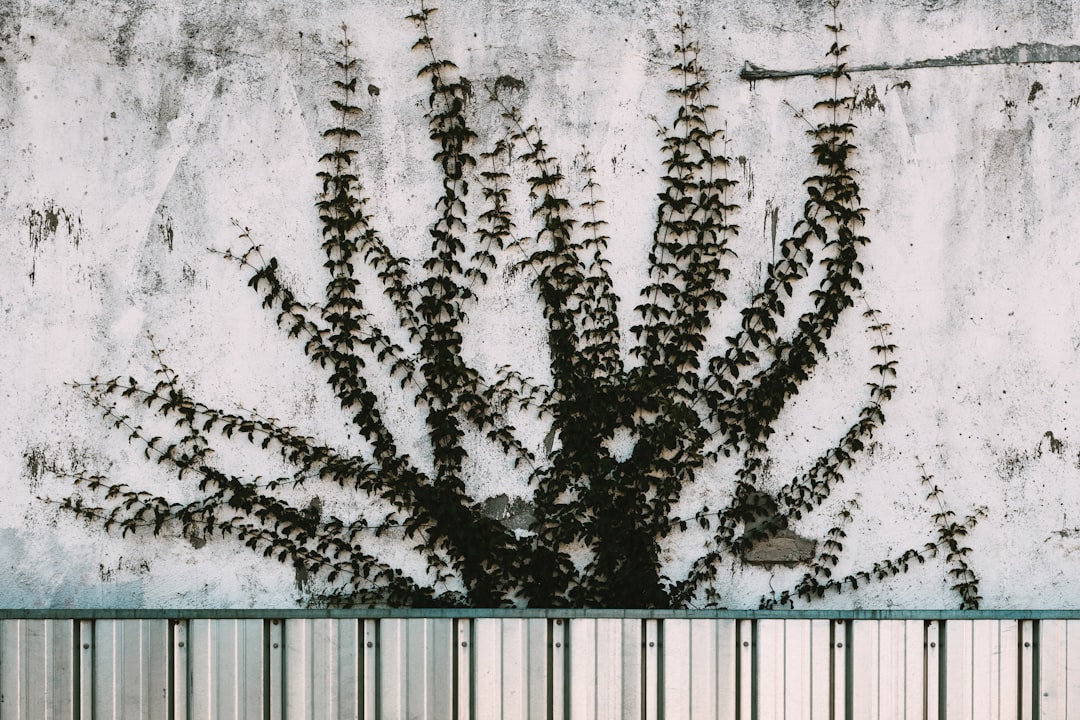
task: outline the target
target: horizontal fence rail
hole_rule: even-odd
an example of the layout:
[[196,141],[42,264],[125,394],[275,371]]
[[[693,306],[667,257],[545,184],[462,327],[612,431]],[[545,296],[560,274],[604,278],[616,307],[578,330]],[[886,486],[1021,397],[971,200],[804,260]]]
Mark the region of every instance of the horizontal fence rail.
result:
[[103,614],[64,618],[52,613],[15,618],[10,611],[0,617],[0,715],[1,719],[319,720],[370,719],[493,720],[870,720],[1074,720],[1080,717],[1080,618],[938,617],[933,618],[711,617],[675,613],[628,615],[551,614],[347,616],[341,614],[220,617],[108,617]]

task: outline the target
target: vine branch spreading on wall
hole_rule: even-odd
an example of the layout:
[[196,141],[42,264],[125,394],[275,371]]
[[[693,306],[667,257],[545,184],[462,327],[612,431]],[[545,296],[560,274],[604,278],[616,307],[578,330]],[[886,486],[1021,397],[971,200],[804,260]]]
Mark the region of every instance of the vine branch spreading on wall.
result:
[[[488,88],[507,131],[482,151],[469,119],[477,109],[472,85],[438,49],[433,36],[434,9],[423,6],[410,17],[421,34],[412,49],[423,59],[419,75],[429,83],[426,118],[440,190],[428,228],[430,253],[416,265],[389,246],[367,206],[357,166],[357,58],[344,25],[330,104],[336,120],[323,134],[330,147],[320,159],[318,212],[327,277],[321,299],[303,302],[283,278],[280,266],[242,229],[246,250],[222,254],[246,272],[263,305],[326,379],[364,447],[349,453],[254,412],[230,412],[192,397],[154,344],[155,380],[95,378],[76,385],[114,427],[201,494],[194,502],[179,502],[81,470],[62,472],[102,505],[73,494],[62,507],[109,530],[231,537],[324,583],[322,602],[341,605],[436,605],[574,607],[680,607],[722,603],[718,570],[821,507],[848,475],[884,419],[897,363],[888,325],[868,305],[863,313],[877,357],[855,422],[836,428],[834,444],[775,491],[763,482],[777,421],[823,359],[837,326],[862,296],[864,214],[854,167],[852,109],[835,0],[831,0],[829,92],[805,121],[817,172],[806,180],[803,213],[739,315],[738,325],[718,346],[712,324],[726,305],[738,231],[737,181],[730,177],[726,138],[692,31],[681,14],[675,27],[671,126],[662,132],[663,167],[645,281],[628,332],[620,325],[596,171],[587,152],[580,157],[582,187],[575,191],[539,127]],[[509,367],[488,377],[466,360],[464,325],[480,290],[499,269],[529,276],[546,332],[550,383],[540,383]],[[957,524],[941,505],[938,541],[867,570],[834,578],[847,523],[857,505],[849,501],[798,586],[762,599],[765,608],[809,600],[907,570],[911,562],[944,548],[965,607],[978,605],[977,580],[958,541],[976,518]],[[490,442],[520,470],[522,492],[532,491],[532,522],[523,533],[488,515],[470,490],[468,446]],[[430,468],[409,457],[380,400],[379,387],[395,382],[416,401],[431,455]],[[238,438],[276,456],[290,471],[270,481],[228,473],[215,461],[214,444]],[[287,501],[279,489],[326,482],[359,494],[354,519],[339,518]],[[736,462],[735,482],[714,506],[680,518],[676,511],[688,486],[716,481],[708,472],[721,460]],[[705,551],[676,579],[665,576],[664,544],[691,529],[705,532]],[[392,532],[423,559],[416,571],[381,554],[378,538]],[[365,266],[395,310],[397,327],[384,327],[369,306],[373,290],[359,279]],[[513,422],[523,412],[549,423],[543,452],[523,441]],[[519,235],[511,182],[524,167],[530,228]],[[176,423],[173,436],[156,436],[134,417],[134,409]],[[806,309],[792,322],[786,303]]]

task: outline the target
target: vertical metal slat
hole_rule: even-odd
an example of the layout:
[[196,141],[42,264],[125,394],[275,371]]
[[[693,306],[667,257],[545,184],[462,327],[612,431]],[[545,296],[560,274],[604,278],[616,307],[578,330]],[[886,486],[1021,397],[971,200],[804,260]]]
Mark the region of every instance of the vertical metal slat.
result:
[[1040,622],[1040,642],[1038,650],[1040,683],[1040,720],[1068,720],[1068,681],[1067,677],[1069,654],[1067,631],[1069,621],[1048,619]]
[[691,706],[691,682],[689,653],[690,643],[690,619],[666,619],[663,624],[663,694],[663,717],[685,718],[691,720],[701,717],[702,712],[696,712]]
[[527,682],[522,674],[513,672],[513,667],[506,667],[524,654],[521,624],[496,619],[482,618],[475,621],[475,652],[476,716],[478,720],[510,720],[525,717],[524,695],[523,685]]
[[904,696],[905,712],[904,716],[906,720],[922,720],[924,716],[924,709],[926,686],[926,626],[923,620],[905,620],[903,626],[905,652],[904,671]]
[[879,718],[880,678],[879,658],[881,654],[878,621],[870,620],[852,621],[852,646],[850,650],[853,659],[851,683],[850,687],[853,718]]
[[783,621],[783,638],[784,656],[782,661],[785,683],[782,691],[783,705],[783,719],[788,720],[810,720],[811,702],[811,666],[812,626],[810,620],[795,619]]
[[1073,720],[1080,710],[1080,621],[1072,620],[1065,620],[1065,633],[1066,651],[1064,671],[1066,698],[1065,706],[1067,715]]
[[929,720],[938,720],[940,716],[941,698],[940,675],[940,668],[941,648],[940,644],[941,626],[940,621],[932,621],[926,624],[925,674],[926,680],[926,698],[925,717]]
[[1015,718],[1020,695],[1020,670],[1021,664],[1019,648],[1019,623],[1015,620],[1001,620],[996,622],[998,629],[996,635],[996,646],[992,650],[992,658],[996,667],[996,678],[998,690],[996,694],[997,702],[993,709],[997,718]]
[[754,703],[755,679],[756,672],[754,639],[755,621],[751,620],[737,620],[738,654],[737,672],[738,702],[738,720],[753,720],[757,717]]
[[185,621],[174,621],[172,627],[172,697],[173,719],[178,720],[187,720],[190,705],[191,671],[189,660],[190,637],[189,622]]
[[644,620],[643,660],[644,666],[642,675],[644,695],[643,702],[643,714],[644,720],[658,720],[660,709],[658,702],[660,686],[660,663],[661,651],[659,646],[662,621],[658,620]]
[[566,709],[569,697],[567,670],[567,654],[568,620],[556,619],[550,627],[551,633],[551,657],[550,662],[551,684],[551,712],[550,716],[552,720],[567,720]]
[[96,677],[94,671],[94,660],[96,649],[93,620],[83,620],[78,623],[77,647],[79,668],[77,694],[79,699],[77,716],[79,720],[93,720],[104,716],[97,714],[94,705],[94,686],[96,682]]
[[784,698],[786,683],[785,673],[786,669],[784,648],[785,640],[785,620],[760,620],[757,624],[756,673],[756,699],[758,707],[758,717],[773,718],[784,720],[785,703]]
[[[472,640],[473,628],[473,622],[468,619],[459,619],[454,621],[455,625],[455,649],[456,659],[455,663],[457,675],[455,679],[457,700],[454,717],[458,720],[473,720],[472,704],[473,664],[472,659],[474,651]],[[546,665],[546,649],[545,647],[544,660]],[[546,699],[546,691],[544,697]]]
[[[613,660],[621,659],[621,672],[619,686],[620,692],[612,696],[617,703],[620,718],[641,720],[643,705],[646,689],[642,686],[644,657],[642,637],[643,628],[640,620],[632,619],[610,620],[608,640],[608,650]],[[618,648],[622,650],[619,655],[614,655]]]
[[876,703],[881,720],[903,720],[907,719],[906,694],[906,635],[903,621],[877,621],[876,625],[878,638],[877,676],[878,692]]
[[377,694],[380,685],[378,659],[379,658],[378,637],[380,626],[380,621],[376,619],[366,619],[361,621],[362,641],[362,672],[360,680],[362,688],[362,713],[359,717],[365,720],[377,720],[379,711]]
[[[408,671],[408,649],[406,633],[406,620],[396,619],[382,619],[379,624],[378,651],[378,689],[379,717],[408,717],[409,708],[407,687]],[[426,696],[425,677],[419,677],[414,691],[420,696]]]
[[808,621],[810,626],[809,671],[809,699],[808,712],[804,715],[811,720],[832,720],[833,663],[831,641],[831,621],[818,619]]
[[904,720],[922,720],[924,711],[924,696],[926,665],[925,660],[925,625],[920,621],[894,620],[896,621],[883,621],[883,632],[888,636],[892,654],[888,672],[892,674],[889,697],[896,706],[894,717]]
[[973,694],[977,691],[984,694],[988,691],[984,668],[979,668],[977,673],[971,664],[975,658],[974,637],[975,629],[971,620],[949,620],[945,628],[947,635],[945,658],[946,690],[946,708],[948,717],[958,720],[973,720]]
[[275,619],[270,621],[268,628],[268,649],[267,686],[269,694],[267,701],[269,705],[268,720],[282,720],[286,713],[284,708],[286,691],[285,649],[286,623],[285,619]]
[[605,690],[598,687],[605,670],[611,671],[610,662],[605,660],[606,667],[602,671],[597,668],[599,653],[597,646],[596,619],[572,619],[567,622],[569,626],[568,641],[570,654],[568,683],[570,714],[571,720],[593,720],[597,718],[596,710],[601,701],[597,694],[602,695]]
[[[715,672],[710,684],[707,679],[698,675],[696,680],[700,686],[705,681],[705,687],[711,688],[712,695],[713,717],[723,720],[735,720],[737,709],[736,704],[737,670],[738,666],[737,629],[736,620],[691,620],[691,640],[699,633],[710,641],[706,651],[711,657]],[[697,661],[698,655],[692,648],[691,659],[692,663]]]
[[1037,688],[1035,684],[1035,673],[1034,626],[1036,621],[1028,620],[1020,622],[1020,669],[1020,690],[1018,716],[1020,720],[1034,720],[1034,711]]
[[848,701],[849,681],[848,674],[850,646],[847,640],[848,634],[848,621],[836,620],[831,629],[832,651],[832,663],[831,668],[833,684],[832,705],[832,714],[825,716],[839,720],[849,719],[848,712]]

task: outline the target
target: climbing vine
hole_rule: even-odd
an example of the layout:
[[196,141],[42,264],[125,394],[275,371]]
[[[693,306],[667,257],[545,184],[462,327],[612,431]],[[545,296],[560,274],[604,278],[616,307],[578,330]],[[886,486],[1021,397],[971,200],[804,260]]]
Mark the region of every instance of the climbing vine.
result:
[[[729,171],[728,143],[690,25],[679,15],[673,56],[672,119],[662,133],[663,163],[645,279],[630,328],[620,327],[599,183],[588,151],[577,159],[581,184],[572,184],[538,124],[525,121],[499,82],[480,91],[441,53],[433,36],[434,9],[424,6],[408,17],[418,29],[419,76],[429,84],[426,115],[439,191],[427,228],[427,255],[417,264],[388,245],[367,206],[357,160],[357,58],[344,25],[332,84],[334,124],[323,133],[329,149],[320,157],[318,210],[327,278],[321,299],[304,301],[246,229],[239,234],[245,249],[221,253],[240,268],[284,332],[325,376],[363,447],[346,451],[250,411],[231,412],[193,397],[155,344],[156,379],[96,378],[75,385],[114,427],[202,495],[182,503],[78,469],[64,473],[100,505],[78,493],[63,501],[64,508],[109,530],[231,537],[324,583],[324,603],[402,605],[680,607],[724,602],[717,585],[719,569],[821,507],[843,481],[884,420],[897,364],[888,326],[869,305],[863,313],[876,356],[855,422],[836,431],[834,444],[775,491],[763,482],[778,420],[827,354],[835,330],[863,297],[861,250],[868,242],[854,163],[854,131],[836,0],[831,0],[828,94],[810,113],[796,113],[808,130],[816,172],[806,180],[802,214],[721,343],[714,324],[727,305],[738,234],[738,186]],[[464,324],[480,290],[497,270],[529,277],[545,328],[550,382],[539,382],[510,367],[488,377],[466,360]],[[855,502],[849,502],[796,588],[761,600],[766,608],[811,599],[905,570],[932,548],[945,550],[964,607],[978,604],[977,582],[959,540],[976,518],[957,524],[941,505],[936,543],[844,578],[832,578]],[[471,491],[467,460],[471,442],[489,442],[510,460],[532,502],[529,526],[516,531],[486,512]],[[431,458],[430,467],[408,456],[380,399],[379,386],[394,382],[418,408]],[[214,446],[231,438],[273,454],[291,470],[272,480],[233,475],[216,464]],[[348,520],[290,503],[277,490],[325,482],[356,493],[355,516]],[[679,514],[687,487],[713,481],[710,471],[721,461],[737,463],[733,488],[715,507]],[[707,547],[679,578],[665,576],[664,545],[691,527],[708,531]],[[378,538],[392,531],[414,546],[424,564],[410,571],[380,554]],[[375,295],[359,281],[361,265],[372,271],[396,315],[397,327],[383,326],[367,305]],[[486,108],[498,113],[506,130],[484,148],[469,119]],[[513,424],[525,412],[549,424],[543,452],[526,443]],[[156,435],[134,413],[173,421],[173,435]],[[529,228],[520,228],[516,202],[527,204]],[[527,186],[515,193],[512,178],[524,168]],[[788,306],[806,309],[791,319]]]

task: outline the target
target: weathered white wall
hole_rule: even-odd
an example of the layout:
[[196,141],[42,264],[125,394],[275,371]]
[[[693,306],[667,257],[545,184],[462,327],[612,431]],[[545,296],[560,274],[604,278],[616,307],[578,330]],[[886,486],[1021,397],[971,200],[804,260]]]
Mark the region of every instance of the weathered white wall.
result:
[[[5,0],[0,6],[0,467],[0,605],[28,607],[288,606],[305,600],[291,570],[223,541],[111,538],[40,500],[69,494],[69,484],[41,470],[47,463],[81,464],[121,480],[186,497],[65,383],[97,375],[152,376],[148,330],[179,373],[205,400],[227,407],[253,407],[346,448],[351,440],[320,375],[280,335],[239,272],[206,249],[241,247],[234,218],[283,261],[295,284],[315,294],[322,283],[313,202],[321,132],[330,122],[324,102],[340,24],[347,23],[359,54],[365,111],[363,169],[373,211],[387,240],[408,254],[423,249],[427,212],[436,197],[422,107],[426,99],[407,3],[270,0],[255,2]],[[988,514],[968,541],[987,608],[1072,607],[1080,598],[1080,371],[1080,247],[1073,236],[1080,225],[1080,64],[1057,63],[890,70],[856,74],[861,178],[868,218],[867,299],[892,325],[900,376],[886,426],[836,497],[837,503],[859,492],[861,509],[848,531],[845,565],[861,567],[934,538],[918,463],[934,475],[958,515],[985,504]],[[439,46],[478,87],[506,74],[526,83],[513,99],[540,124],[574,181],[573,157],[587,145],[599,170],[626,327],[631,324],[652,226],[660,156],[655,126],[673,114],[665,99],[676,9],[682,4],[698,29],[740,182],[740,266],[730,294],[745,299],[771,251],[773,210],[781,239],[795,221],[809,164],[802,124],[792,114],[820,97],[819,83],[806,77],[750,84],[737,77],[744,60],[780,70],[816,66],[824,61],[826,10],[815,0],[563,2],[478,0],[445,4],[434,26]],[[854,64],[892,64],[1020,43],[1072,44],[1080,37],[1080,5],[1069,0],[851,0],[842,11]],[[776,438],[775,483],[824,448],[854,412],[872,360],[856,317],[835,337],[833,356],[784,420]],[[543,375],[540,315],[520,277],[471,312],[470,353],[482,369],[506,362]],[[835,606],[955,607],[944,567],[936,560],[912,574],[829,601]],[[730,607],[755,606],[763,591],[791,586],[801,569],[736,568],[722,577],[721,596]],[[499,473],[477,473],[477,497],[527,494]],[[477,127],[490,137],[501,125],[477,93]],[[819,538],[834,519],[825,511],[799,525],[799,533]],[[349,513],[347,499],[316,489],[327,512]],[[719,470],[695,494],[730,482]],[[675,546],[674,564],[698,550]]]

